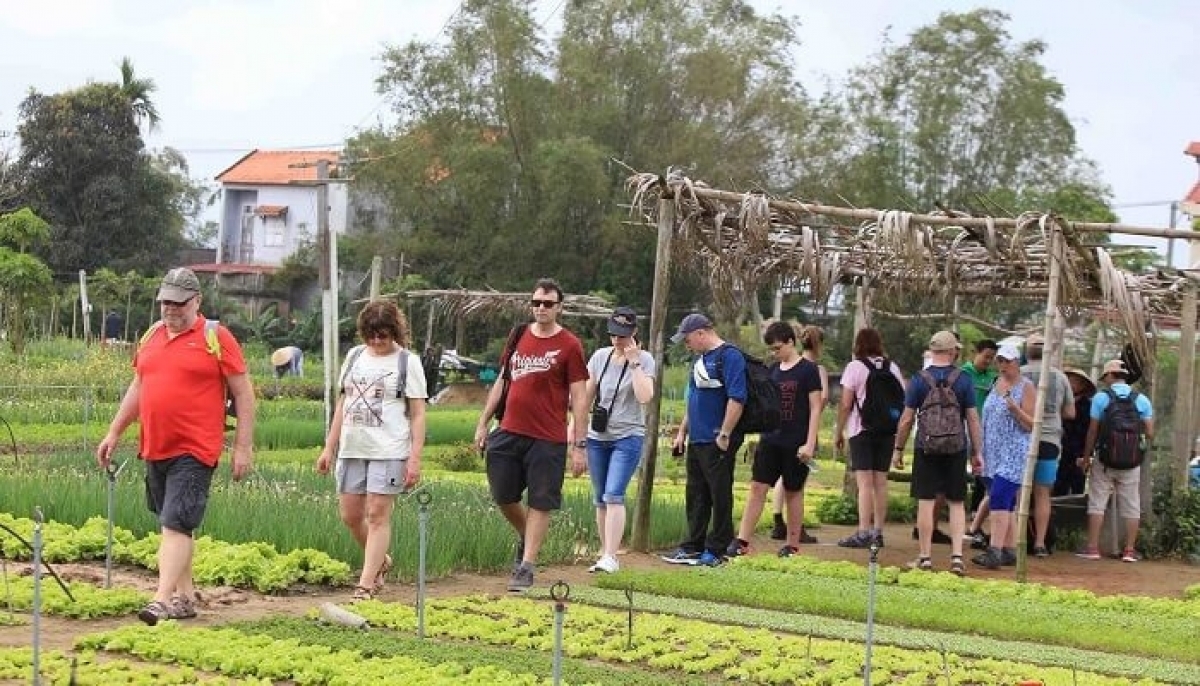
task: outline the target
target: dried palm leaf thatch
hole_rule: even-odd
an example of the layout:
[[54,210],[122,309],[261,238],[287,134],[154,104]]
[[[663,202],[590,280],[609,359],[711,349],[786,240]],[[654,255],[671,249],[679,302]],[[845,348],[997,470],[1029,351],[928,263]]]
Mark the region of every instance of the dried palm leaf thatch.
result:
[[[1109,254],[1095,251],[1080,238],[1083,233],[1112,232],[1179,237],[1180,231],[1075,223],[1041,212],[1025,212],[1015,219],[971,216],[950,209],[928,214],[831,206],[795,199],[775,199],[760,191],[743,193],[713,189],[672,167],[666,176],[633,173],[628,180],[633,212],[641,215],[641,223],[654,225],[660,197],[672,201],[678,219],[672,258],[677,268],[694,270],[710,277],[714,297],[721,308],[736,311],[747,295],[770,283],[808,284],[815,302],[825,303],[837,284],[869,283],[871,289],[907,296],[911,302],[931,302],[957,294],[1046,298],[1052,260],[1060,261],[1059,307],[1069,313],[1103,302],[1118,310],[1131,340],[1148,348],[1144,335],[1147,317],[1180,312],[1183,275],[1160,272],[1135,276],[1116,269]],[[1062,234],[1066,248],[1057,256],[1050,255],[1051,235]]]
[[[530,293],[526,292],[503,292],[488,290],[447,289],[443,290],[419,290],[407,292],[405,297],[412,299],[430,299],[438,314],[450,318],[473,318],[494,317],[518,319],[528,318]],[[586,295],[564,294],[562,315],[572,317],[608,317],[612,311],[612,305],[603,299],[595,296]]]

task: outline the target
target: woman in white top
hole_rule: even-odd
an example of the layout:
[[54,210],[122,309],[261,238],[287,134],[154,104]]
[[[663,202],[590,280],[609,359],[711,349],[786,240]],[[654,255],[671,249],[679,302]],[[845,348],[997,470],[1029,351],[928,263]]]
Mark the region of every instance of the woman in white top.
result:
[[393,560],[388,553],[391,537],[391,516],[397,495],[414,487],[420,481],[421,455],[425,438],[425,414],[426,384],[420,358],[407,349],[409,330],[406,318],[390,300],[367,303],[358,316],[357,330],[364,343],[349,351],[340,371],[342,398],[336,405],[325,445],[315,465],[318,473],[327,474],[336,454],[337,462],[335,471],[341,519],[364,551],[363,569],[352,597],[356,600],[370,599],[381,590]]
[[639,463],[645,436],[644,405],[653,398],[654,358],[640,348],[636,339],[637,317],[633,308],[617,307],[606,324],[612,345],[598,349],[588,361],[589,378],[586,388],[592,406],[591,421],[587,435],[588,467],[592,482],[597,526],[601,543],[601,555],[589,572],[616,572],[620,568],[616,556],[622,539],[626,521],[625,496],[627,487]]

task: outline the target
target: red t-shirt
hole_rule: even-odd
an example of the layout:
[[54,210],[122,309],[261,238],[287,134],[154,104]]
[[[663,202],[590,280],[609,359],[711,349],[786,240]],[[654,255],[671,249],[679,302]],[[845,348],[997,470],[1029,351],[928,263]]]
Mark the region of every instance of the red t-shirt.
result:
[[223,449],[225,414],[224,404],[226,376],[246,373],[246,367],[242,351],[236,339],[224,326],[218,326],[217,334],[221,347],[221,361],[208,351],[205,335],[205,318],[199,315],[192,326],[171,340],[165,326],[161,326],[141,345],[132,362],[140,383],[139,408],[140,435],[139,450],[141,458],[152,461],[190,454],[206,465],[215,466]]
[[538,439],[561,443],[567,443],[567,419],[569,412],[569,387],[571,383],[586,380],[588,376],[581,343],[575,335],[565,329],[547,338],[538,338],[530,326],[519,339],[516,352],[511,358],[512,373],[504,416],[500,428],[509,432]]

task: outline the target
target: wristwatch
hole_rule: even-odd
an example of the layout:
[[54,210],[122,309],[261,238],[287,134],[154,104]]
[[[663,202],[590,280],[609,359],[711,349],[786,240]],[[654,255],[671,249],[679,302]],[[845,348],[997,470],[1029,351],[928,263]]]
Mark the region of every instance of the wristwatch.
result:
[[573,442],[573,446],[577,448],[587,448],[587,443],[586,439],[581,439]]

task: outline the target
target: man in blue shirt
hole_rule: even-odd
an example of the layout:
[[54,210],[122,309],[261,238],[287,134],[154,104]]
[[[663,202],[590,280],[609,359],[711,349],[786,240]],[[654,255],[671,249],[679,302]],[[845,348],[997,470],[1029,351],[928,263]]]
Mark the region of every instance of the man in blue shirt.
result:
[[931,338],[928,349],[932,355],[930,366],[914,375],[907,386],[904,411],[900,418],[892,464],[898,469],[903,468],[903,450],[915,420],[933,423],[924,413],[932,409],[923,408],[934,384],[948,383],[953,391],[959,414],[957,429],[961,434],[961,448],[951,453],[928,448],[929,427],[918,427],[912,475],[912,490],[918,501],[919,558],[912,565],[915,569],[932,570],[931,552],[935,504],[938,496],[942,494],[948,505],[951,536],[951,572],[960,576],[966,573],[962,557],[963,537],[966,527],[964,501],[966,493],[967,435],[962,423],[969,429],[969,444],[973,466],[978,469],[981,464],[982,432],[976,405],[976,396],[972,378],[954,366],[961,344],[951,331],[939,331]]
[[[1100,464],[1090,470],[1105,410],[1111,402],[1108,392],[1100,391],[1093,396],[1090,412],[1090,421],[1083,454],[1078,461],[1079,467],[1090,474],[1088,506],[1088,538],[1086,547],[1077,553],[1079,557],[1091,560],[1100,560],[1099,539],[1105,511],[1110,498],[1115,495],[1117,512],[1125,521],[1126,533],[1122,561],[1135,563],[1139,558],[1135,550],[1140,520],[1140,486],[1141,468],[1117,469]],[[1100,381],[1118,398],[1128,398],[1134,391],[1126,382],[1128,373],[1122,360],[1114,359],[1105,364]],[[1138,393],[1134,399],[1134,405],[1142,422],[1142,437],[1147,444],[1153,441],[1154,426],[1152,405],[1145,394]]]
[[685,507],[688,524],[687,534],[677,550],[662,559],[673,563],[712,566],[720,564],[734,536],[732,512],[735,457],[744,437],[735,431],[747,398],[745,362],[740,351],[720,338],[708,317],[699,313],[692,313],[683,318],[671,342],[682,343],[695,355],[689,376],[685,413],[672,444],[673,453],[681,454],[686,444],[686,472]]

